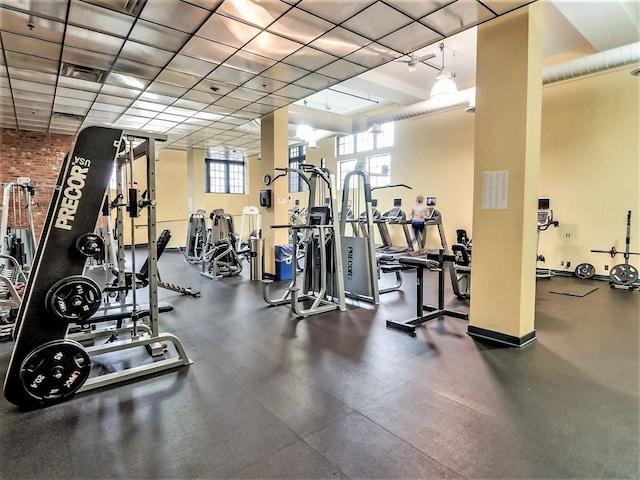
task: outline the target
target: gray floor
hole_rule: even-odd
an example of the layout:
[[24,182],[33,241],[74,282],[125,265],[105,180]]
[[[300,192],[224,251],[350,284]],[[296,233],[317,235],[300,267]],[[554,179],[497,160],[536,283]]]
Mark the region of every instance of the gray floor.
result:
[[[179,335],[194,362],[191,366],[169,374],[99,392],[80,394],[67,402],[44,409],[24,412],[0,398],[0,478],[7,478],[513,478],[639,478],[639,341],[640,293],[610,289],[606,283],[560,277],[538,282],[536,325],[538,340],[524,349],[507,349],[476,342],[466,335],[467,322],[452,318],[430,321],[414,338],[385,328],[387,318],[408,318],[414,314],[414,274],[406,273],[404,291],[384,295],[377,310],[369,305],[295,321],[286,307],[268,308],[262,300],[260,283],[250,282],[246,270],[242,277],[213,281],[199,276],[197,266],[186,265],[178,252],[166,252],[159,263],[164,280],[202,289],[203,297],[196,299],[162,291],[161,296],[173,303],[175,311],[161,315],[162,329]],[[548,293],[552,290],[566,291],[591,285],[599,289],[582,298]],[[435,301],[435,274],[427,273],[425,302]],[[12,345],[0,344],[0,368],[4,376]],[[451,298],[449,307],[462,310],[466,306]]]

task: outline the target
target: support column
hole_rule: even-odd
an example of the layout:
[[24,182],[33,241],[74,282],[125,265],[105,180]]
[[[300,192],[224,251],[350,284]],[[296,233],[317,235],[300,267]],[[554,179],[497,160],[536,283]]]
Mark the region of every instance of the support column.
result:
[[187,177],[188,181],[187,200],[187,216],[198,209],[205,208],[206,175],[204,157],[204,150],[200,149],[189,148],[187,151]]
[[[289,223],[288,212],[288,178],[280,178],[276,182],[261,187],[266,190],[271,190],[272,204],[270,208],[260,207],[262,218],[262,229],[264,242],[264,264],[266,273],[275,274],[274,245],[288,244],[288,229],[271,229],[270,225],[281,225]],[[261,120],[261,176],[267,174],[272,177],[276,176],[275,168],[288,168],[288,112],[287,108],[283,108],[264,116]]]
[[543,3],[536,2],[478,27],[477,51],[474,186],[473,233],[473,278],[471,295],[469,335],[512,346],[523,346],[535,339],[536,233],[541,124],[542,58],[543,43],[542,36]]

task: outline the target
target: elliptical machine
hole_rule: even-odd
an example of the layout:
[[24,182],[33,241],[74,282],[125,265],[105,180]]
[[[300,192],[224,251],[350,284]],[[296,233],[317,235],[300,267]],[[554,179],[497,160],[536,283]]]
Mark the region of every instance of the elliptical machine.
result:
[[[550,209],[550,198],[538,198],[537,241],[536,247],[537,257],[537,262],[545,263],[545,257],[538,253],[540,234],[540,232],[548,230],[552,226],[558,229],[559,225],[559,222],[553,219],[553,210]],[[556,274],[550,269],[536,268],[536,278],[541,279],[545,279],[550,278]]]

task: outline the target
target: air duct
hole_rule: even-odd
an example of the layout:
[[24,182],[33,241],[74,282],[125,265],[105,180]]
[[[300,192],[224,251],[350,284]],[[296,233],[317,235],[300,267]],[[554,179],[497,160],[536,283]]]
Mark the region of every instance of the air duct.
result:
[[[464,105],[468,106],[475,101],[475,87],[459,92],[459,102],[444,106],[435,104],[428,100],[423,101],[396,109],[388,112],[366,117],[360,115],[351,117],[295,105],[289,107],[291,123],[300,124],[303,120],[306,125],[337,133],[352,134],[366,131],[375,124],[380,124],[413,118],[423,115],[452,109]],[[543,85],[549,84],[640,62],[640,42],[634,43],[548,67],[543,69]]]

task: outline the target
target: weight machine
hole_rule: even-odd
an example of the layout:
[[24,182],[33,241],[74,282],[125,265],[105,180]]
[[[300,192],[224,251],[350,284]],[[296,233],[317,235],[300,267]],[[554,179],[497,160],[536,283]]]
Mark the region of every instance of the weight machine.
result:
[[[64,160],[44,225],[42,238],[37,249],[16,322],[15,344],[4,383],[4,395],[11,403],[28,408],[47,406],[71,398],[75,393],[104,387],[154,374],[163,373],[192,363],[178,338],[172,334],[159,332],[158,272],[157,266],[155,163],[155,142],[167,140],[164,135],[100,127],[88,127],[79,132],[72,150]],[[147,193],[141,200],[131,188],[128,197],[129,213],[133,217],[141,206],[147,209],[149,261],[148,305],[144,308],[137,304],[135,281],[131,291],[133,303],[118,314],[117,318],[130,320],[132,324],[121,331],[128,333],[128,338],[85,348],[76,340],[66,337],[70,324],[88,322],[100,309],[102,292],[95,281],[82,275],[88,255],[93,255],[100,248],[95,248],[93,234],[116,159],[121,151],[125,151],[133,178],[133,158],[145,155],[147,160]],[[132,349],[142,347],[159,357],[152,362],[106,373],[93,371],[92,364],[100,355]],[[141,140],[142,144],[127,151],[124,138]],[[176,355],[167,356],[169,342],[175,347]],[[136,242],[132,227],[132,246]],[[132,264],[135,271],[135,255],[132,255]]]
[[[3,196],[0,225],[2,240],[0,244],[0,255],[8,255],[14,257],[23,270],[28,270],[33,260],[37,244],[35,234],[31,209],[35,192],[35,188],[28,177],[19,177],[16,182],[3,184]],[[11,209],[11,216],[12,224],[9,223]]]
[[202,263],[205,247],[209,242],[208,234],[208,230],[206,226],[206,210],[199,209],[195,212],[190,214],[188,221],[186,241],[186,246],[179,249],[184,256],[187,263],[194,264]]
[[[548,230],[552,226],[558,229],[559,225],[559,222],[553,219],[553,211],[550,207],[550,198],[539,198],[538,201],[537,236],[536,251],[537,252],[536,257],[537,262],[545,263],[545,257],[538,253],[539,246],[540,232]],[[536,268],[536,278],[541,279],[545,279],[550,278],[556,274],[550,269]]]
[[[640,284],[636,283],[639,277],[638,269],[629,263],[629,259],[631,255],[640,255],[640,252],[630,252],[631,218],[631,210],[627,212],[626,225],[625,252],[617,251],[614,245],[610,250],[590,250],[594,253],[608,253],[613,259],[618,254],[622,254],[624,259],[624,263],[615,265],[610,271],[609,275],[610,279],[610,286],[614,288],[631,290],[640,289]],[[580,264],[576,270],[576,274],[581,273],[581,278],[591,278],[595,272],[592,266],[588,267],[587,264]],[[579,273],[578,268],[582,268]]]
[[[305,247],[304,267],[302,273],[302,287],[298,286],[298,276],[295,271],[291,281],[283,296],[278,299],[272,299],[269,294],[273,280],[263,280],[263,298],[271,306],[289,304],[294,315],[298,317],[305,317],[334,310],[346,311],[343,269],[343,257],[340,230],[340,224],[335,193],[335,181],[333,173],[328,168],[305,164],[301,164],[297,169],[287,168],[277,170],[281,172],[273,181],[290,173],[297,173],[309,187],[309,203],[307,209],[307,223],[294,225],[274,225],[270,228],[288,228],[296,239],[299,231],[303,235]],[[297,258],[298,241],[293,243],[293,258]]]

